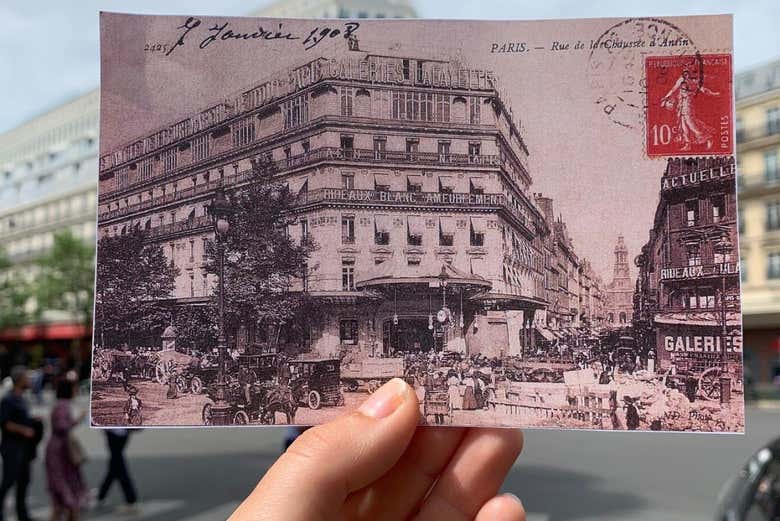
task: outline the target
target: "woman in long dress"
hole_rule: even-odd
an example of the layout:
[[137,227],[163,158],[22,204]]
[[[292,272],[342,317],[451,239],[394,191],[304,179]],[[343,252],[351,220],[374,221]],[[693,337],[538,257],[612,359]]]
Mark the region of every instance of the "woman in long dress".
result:
[[708,150],[713,146],[714,129],[698,117],[693,103],[699,93],[719,97],[719,93],[705,87],[695,78],[691,78],[688,70],[683,70],[681,75],[670,90],[660,101],[662,107],[672,110],[676,105],[679,133],[676,139],[682,142],[682,150],[689,150],[692,144],[705,144]]
[[57,389],[57,401],[51,413],[52,434],[46,446],[45,464],[48,488],[52,504],[52,521],[58,521],[64,518],[68,521],[78,521],[80,509],[85,506],[88,493],[86,485],[81,472],[82,457],[71,439],[73,429],[84,419],[86,411],[74,419],[71,409],[71,400],[74,394],[75,382],[65,378],[59,382]]
[[450,410],[461,409],[460,380],[455,371],[450,371],[446,383],[447,387]]
[[464,380],[463,383],[465,386],[463,397],[463,401],[462,408],[465,410],[474,410],[478,408],[478,404],[476,398],[476,392],[475,394],[476,384],[475,379],[471,371]]

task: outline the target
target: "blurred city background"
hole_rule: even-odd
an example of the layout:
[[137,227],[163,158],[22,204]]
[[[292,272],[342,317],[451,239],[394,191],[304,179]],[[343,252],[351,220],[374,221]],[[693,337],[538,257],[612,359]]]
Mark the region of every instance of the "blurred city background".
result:
[[[578,2],[495,2],[463,3],[392,0],[292,0],[276,2],[226,0],[218,5],[203,1],[136,1],[24,2],[13,0],[0,6],[5,26],[0,38],[0,63],[6,75],[1,86],[0,137],[0,377],[7,377],[12,366],[22,364],[38,371],[39,383],[67,369],[75,369],[82,379],[88,378],[90,360],[99,133],[99,88],[98,11],[311,17],[539,18],[655,16],[735,12],[735,76],[739,214],[746,395],[749,401],[746,437],[639,435],[530,432],[524,454],[506,487],[522,497],[533,519],[708,519],[719,487],[758,446],[779,433],[780,417],[775,405],[780,397],[780,86],[780,43],[776,31],[780,20],[772,2],[655,2],[650,6],[636,2],[600,2],[598,7]],[[145,432],[130,443],[131,464],[142,499],[142,519],[224,519],[279,452],[280,431],[167,431]],[[106,455],[99,433],[85,429],[82,435],[91,459],[86,468],[89,481],[97,480]],[[40,519],[46,517],[43,479],[33,482],[32,502]],[[38,407],[45,412],[51,391],[42,393]]]

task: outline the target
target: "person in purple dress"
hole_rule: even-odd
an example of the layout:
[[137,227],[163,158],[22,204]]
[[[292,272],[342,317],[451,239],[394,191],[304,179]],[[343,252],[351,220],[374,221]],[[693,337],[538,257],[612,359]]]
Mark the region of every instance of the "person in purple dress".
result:
[[81,470],[84,457],[81,447],[73,436],[72,431],[85,417],[86,410],[74,419],[71,409],[71,400],[74,395],[75,383],[66,377],[57,384],[57,401],[51,413],[51,421],[52,433],[46,447],[45,464],[48,488],[52,503],[52,521],[64,519],[68,521],[77,521],[82,507],[86,506],[88,491]]

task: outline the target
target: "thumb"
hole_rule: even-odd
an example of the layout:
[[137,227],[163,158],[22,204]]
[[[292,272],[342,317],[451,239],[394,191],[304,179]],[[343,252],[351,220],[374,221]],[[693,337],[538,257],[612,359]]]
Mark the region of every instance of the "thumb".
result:
[[336,518],[347,496],[375,481],[392,467],[404,452],[414,433],[419,420],[419,407],[416,395],[409,385],[396,377],[376,391],[355,411],[326,424],[309,429],[300,436],[268,471],[252,493],[232,515],[228,521],[291,520],[328,520]]

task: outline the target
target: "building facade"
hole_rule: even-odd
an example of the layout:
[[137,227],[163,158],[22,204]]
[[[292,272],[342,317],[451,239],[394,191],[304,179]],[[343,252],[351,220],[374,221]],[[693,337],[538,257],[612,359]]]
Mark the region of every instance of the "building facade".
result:
[[[546,307],[544,240],[552,231],[530,195],[531,178],[527,165],[528,152],[522,136],[490,73],[454,63],[416,57],[374,55],[351,41],[349,55],[339,60],[316,59],[291,70],[285,78],[307,78],[283,90],[283,82],[271,78],[231,100],[153,132],[100,157],[99,235],[119,235],[131,227],[142,227],[180,270],[174,295],[182,305],[209,298],[215,281],[203,270],[204,246],[213,237],[206,209],[217,187],[238,188],[251,180],[251,160],[261,155],[273,161],[279,182],[286,183],[298,199],[293,236],[310,235],[318,245],[309,264],[314,267],[298,286],[330,307],[322,323],[310,324],[310,349],[327,356],[347,347],[375,354],[441,348],[489,355],[520,354],[534,343],[535,312]],[[579,279],[574,268],[562,283]]]
[[614,251],[615,258],[612,281],[606,286],[605,295],[605,316],[606,324],[610,327],[622,327],[630,325],[633,313],[634,285],[630,275],[628,252],[623,236],[619,236]]
[[720,368],[727,362],[731,368],[741,365],[742,341],[740,319],[740,294],[736,223],[735,171],[733,157],[669,159],[661,183],[660,199],[648,241],[636,259],[639,270],[634,318],[636,327],[655,331],[654,344],[658,368],[663,372],[682,362],[689,364],[688,368],[699,374],[709,368]]
[[348,18],[416,18],[417,14],[411,3],[405,0],[299,0],[295,1],[287,0],[280,0],[271,3],[250,13],[251,16],[284,17]]
[[766,385],[780,373],[780,276],[780,60],[738,74],[735,79],[737,130],[737,146],[739,201],[739,218],[745,338],[745,368],[755,381]]
[[[0,246],[18,271],[33,280],[38,271],[35,260],[49,250],[57,232],[67,229],[88,243],[95,244],[96,186],[98,151],[99,92],[95,90],[36,117],[0,136]],[[0,343],[21,347],[37,344],[64,345],[75,339],[88,339],[90,333],[77,318],[57,310],[44,310],[43,323],[26,325],[12,330],[0,331]],[[31,309],[37,304],[31,300],[28,304]]]

